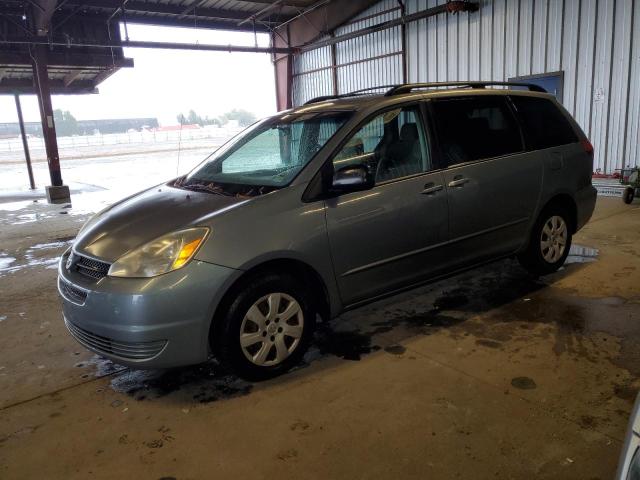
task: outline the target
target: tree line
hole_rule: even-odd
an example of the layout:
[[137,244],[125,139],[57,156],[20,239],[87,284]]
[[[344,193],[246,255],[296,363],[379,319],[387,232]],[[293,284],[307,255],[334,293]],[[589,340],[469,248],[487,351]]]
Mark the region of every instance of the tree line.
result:
[[[209,125],[222,126],[232,120],[237,121],[239,126],[244,127],[249,126],[257,120],[256,116],[251,112],[241,109],[234,109],[217,117],[211,118],[207,116],[203,117],[191,109],[186,116],[181,113],[177,115],[177,121],[181,124],[197,124],[201,126]],[[69,110],[54,109],[54,119],[57,135],[62,136],[84,135],[88,133],[79,124],[77,120]]]
[[257,118],[253,113],[242,109],[234,109],[218,117],[211,118],[207,116],[203,117],[197,114],[194,110],[190,110],[186,116],[182,113],[179,113],[176,118],[181,125],[188,124],[197,124],[201,126],[210,125],[221,126],[227,123],[231,120],[237,121],[239,126],[245,127],[255,122]]

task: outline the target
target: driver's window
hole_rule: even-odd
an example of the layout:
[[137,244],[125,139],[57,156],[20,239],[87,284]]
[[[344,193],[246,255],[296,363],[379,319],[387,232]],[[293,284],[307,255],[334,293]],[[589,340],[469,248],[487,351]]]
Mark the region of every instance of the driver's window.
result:
[[410,106],[386,111],[376,116],[357,131],[333,159],[334,171],[355,165],[364,165],[375,178],[376,183],[384,182],[431,170],[431,163],[426,146],[425,135],[418,106]]

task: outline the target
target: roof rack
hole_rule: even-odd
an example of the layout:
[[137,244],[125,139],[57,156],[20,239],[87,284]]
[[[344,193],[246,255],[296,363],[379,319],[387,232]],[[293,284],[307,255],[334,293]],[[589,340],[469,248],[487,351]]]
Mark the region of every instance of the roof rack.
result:
[[530,83],[488,81],[458,81],[454,82],[439,82],[417,83],[388,85],[384,85],[359,89],[345,94],[333,95],[327,95],[314,97],[303,104],[307,105],[320,102],[327,100],[338,99],[363,95],[373,90],[384,89],[388,89],[384,96],[390,96],[409,93],[415,89],[424,88],[451,87],[467,88],[484,89],[488,86],[511,86],[526,87],[530,91],[544,93],[548,93],[543,87]]
[[311,99],[303,104],[306,105],[316,103],[327,100],[345,98],[355,96],[359,96],[367,93],[373,90],[384,89],[393,89],[402,85],[392,84],[394,85],[384,85],[378,86],[359,89],[345,94],[333,95],[327,95],[315,97]]
[[483,89],[489,86],[512,86],[527,87],[531,91],[543,93],[548,93],[544,88],[534,84],[528,83],[511,82],[483,81],[460,81],[456,82],[442,82],[420,83],[403,84],[394,86],[384,94],[387,96],[391,96],[401,94],[408,93],[415,89],[422,88],[451,87],[457,87]]

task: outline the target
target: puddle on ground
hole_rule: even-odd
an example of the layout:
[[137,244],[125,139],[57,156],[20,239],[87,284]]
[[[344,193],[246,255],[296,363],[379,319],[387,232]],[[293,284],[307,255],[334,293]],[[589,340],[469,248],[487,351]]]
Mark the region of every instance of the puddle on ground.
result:
[[0,211],[6,211],[13,212],[21,210],[27,208],[31,207],[36,202],[32,200],[25,200],[27,201],[8,202],[0,203]]
[[4,253],[0,253],[0,272],[2,272],[6,270],[9,270],[10,265],[16,261],[16,258],[8,256]]
[[[63,237],[51,242],[38,244],[31,246],[25,251],[24,256],[26,263],[22,262],[15,265],[11,265],[18,260],[13,257],[8,257],[4,254],[0,253],[0,276],[7,273],[13,273],[31,267],[42,267],[48,269],[57,269],[59,261],[60,255],[72,242],[74,237]],[[54,256],[43,256],[52,254]],[[49,253],[50,250],[54,252]]]
[[246,395],[252,390],[253,385],[233,375],[222,373],[218,364],[214,360],[203,364],[190,367],[167,370],[128,370],[115,376],[111,381],[111,388],[117,392],[124,393],[138,401],[161,398],[171,394],[178,393],[187,400],[191,400],[201,403],[209,403],[224,399]]
[[345,360],[359,361],[363,355],[380,350],[380,346],[371,344],[371,336],[358,330],[351,330],[343,331],[331,329],[326,325],[320,325],[316,332],[314,343],[321,355],[332,355]]
[[[94,368],[93,377],[99,378],[126,370],[127,367],[122,366],[114,363],[108,359],[98,355],[94,355],[89,359],[75,364],[74,366],[78,368],[92,367]],[[79,355],[81,351],[76,351],[73,355]],[[88,373],[86,376],[82,374],[83,378],[89,377]]]
[[596,261],[598,256],[599,250],[594,248],[573,244],[570,248],[565,264],[588,263]]
[[57,242],[69,243],[71,243],[75,240],[76,236],[74,235],[70,235],[68,236],[57,237],[53,239]]
[[404,346],[400,345],[391,345],[389,346],[384,348],[384,351],[391,354],[396,355],[402,355],[406,352],[406,348]]
[[37,244],[30,247],[29,247],[28,251],[31,250],[31,251],[36,250],[43,250],[60,248],[67,247],[70,242],[69,240],[65,241],[57,241],[46,243]]
[[520,377],[516,377],[511,380],[511,385],[516,388],[521,389],[528,390],[537,388],[535,381],[529,377],[524,376]]

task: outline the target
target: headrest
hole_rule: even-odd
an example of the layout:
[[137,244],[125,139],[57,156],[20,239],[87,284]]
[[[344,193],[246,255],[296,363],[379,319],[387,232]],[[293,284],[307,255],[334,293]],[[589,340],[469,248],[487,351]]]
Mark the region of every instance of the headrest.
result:
[[418,131],[416,123],[406,123],[401,127],[400,136],[400,140],[405,141],[409,141],[409,140],[413,141],[418,139]]
[[471,118],[467,120],[467,128],[479,133],[483,134],[489,132],[490,128],[489,119],[482,117],[475,118]]

